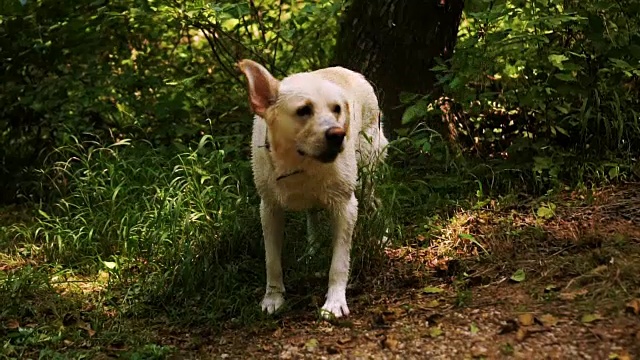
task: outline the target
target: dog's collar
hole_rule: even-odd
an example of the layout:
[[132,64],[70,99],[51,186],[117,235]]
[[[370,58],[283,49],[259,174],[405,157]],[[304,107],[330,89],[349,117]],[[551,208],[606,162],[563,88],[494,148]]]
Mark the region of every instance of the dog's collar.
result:
[[[299,169],[292,172],[282,175],[281,175],[276,178],[276,181],[278,181],[294,175],[299,174],[303,172],[303,170]],[[270,144],[268,138],[268,128],[265,133],[265,138],[264,145],[260,146],[258,146],[264,148],[267,152],[271,152],[271,149]]]
[[265,134],[264,145],[258,147],[266,148],[265,149],[269,152],[271,152],[271,149],[270,144],[268,138],[268,126],[265,131]]
[[266,152],[271,152],[271,149],[270,144],[268,140],[269,139],[265,139],[265,141],[264,145],[257,146],[261,148],[264,148],[268,151]]

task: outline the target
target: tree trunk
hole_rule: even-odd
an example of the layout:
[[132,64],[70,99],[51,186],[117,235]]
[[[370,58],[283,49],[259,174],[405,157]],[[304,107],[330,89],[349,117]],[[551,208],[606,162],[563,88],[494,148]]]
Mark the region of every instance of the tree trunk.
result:
[[[435,75],[430,69],[435,65],[434,59],[438,57],[445,59],[451,58],[456,42],[458,29],[465,0],[353,0],[343,17],[336,48],[334,63],[362,73],[374,84],[381,102],[384,114],[386,131],[391,138],[395,137],[395,130],[400,127],[403,111],[399,97],[400,91],[438,96],[441,91],[435,87],[436,79]],[[448,132],[445,124],[430,124],[444,135]]]

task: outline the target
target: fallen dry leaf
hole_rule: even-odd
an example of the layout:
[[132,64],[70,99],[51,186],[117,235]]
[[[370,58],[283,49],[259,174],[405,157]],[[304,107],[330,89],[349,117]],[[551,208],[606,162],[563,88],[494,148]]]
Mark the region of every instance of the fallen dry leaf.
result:
[[96,332],[92,329],[90,324],[81,320],[79,320],[77,324],[78,328],[80,328],[88,332],[89,337],[93,337],[94,336]]
[[320,326],[318,329],[322,332],[326,334],[331,334],[333,332],[334,328],[333,326]]
[[74,343],[70,340],[66,339],[64,340],[63,341],[64,345],[69,346],[70,346]]
[[635,298],[626,304],[627,308],[627,312],[628,311],[636,315],[640,315],[640,298]]
[[344,337],[346,338],[341,338],[337,340],[338,344],[343,345],[352,341],[352,338],[350,337]]
[[10,320],[8,320],[6,324],[6,328],[11,329],[18,329],[20,326],[18,321],[14,319]]
[[582,289],[577,291],[571,292],[561,292],[559,296],[562,300],[571,301],[577,298],[577,297],[586,295],[589,291],[586,289]]
[[388,336],[387,338],[386,336],[382,343],[383,347],[391,350],[395,350],[397,347],[398,343],[399,342],[392,337],[393,336]]
[[608,358],[612,360],[630,360],[632,359],[630,355],[625,351],[623,351],[618,354],[619,353],[611,353]]
[[283,330],[282,328],[279,328],[275,330],[273,334],[273,337],[278,338],[280,338],[282,336]]
[[440,305],[438,301],[439,300],[433,300],[423,305],[426,307],[429,308],[434,308],[439,306]]
[[383,318],[386,323],[390,323],[396,321],[397,319],[397,315],[395,311],[391,310],[384,310],[382,314]]
[[516,339],[521,342],[522,341],[528,336],[528,331],[525,329],[527,328],[519,328],[516,334]]
[[603,272],[607,270],[608,266],[606,265],[601,265],[591,270],[591,273],[596,274],[602,273]]
[[471,348],[471,353],[474,358],[477,358],[486,357],[488,353],[488,349],[485,347],[480,345],[476,345]]
[[529,326],[533,325],[534,321],[534,317],[533,314],[529,313],[523,313],[525,314],[520,314],[518,317],[518,321],[520,325],[525,326]]
[[554,315],[549,314],[545,314],[541,316],[536,319],[544,326],[547,327],[551,327],[555,326],[558,322],[558,319],[553,316]]
[[109,280],[110,274],[109,272],[103,270],[99,272],[97,279],[100,282],[106,282]]

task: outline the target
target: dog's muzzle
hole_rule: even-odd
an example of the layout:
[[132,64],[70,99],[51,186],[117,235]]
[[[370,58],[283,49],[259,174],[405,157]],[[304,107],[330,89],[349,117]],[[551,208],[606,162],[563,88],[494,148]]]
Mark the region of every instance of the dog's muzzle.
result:
[[339,127],[330,127],[325,133],[325,137],[327,142],[328,148],[337,149],[341,149],[346,134],[343,128]]
[[320,154],[315,157],[320,161],[326,163],[333,162],[342,151],[343,149],[343,145],[346,134],[342,127],[330,127],[325,133],[326,145],[326,149]]

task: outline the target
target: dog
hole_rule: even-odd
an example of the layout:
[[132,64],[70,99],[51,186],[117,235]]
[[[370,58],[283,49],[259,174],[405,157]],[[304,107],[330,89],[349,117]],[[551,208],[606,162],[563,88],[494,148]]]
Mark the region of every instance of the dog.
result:
[[359,185],[358,168],[367,167],[375,170],[385,159],[388,141],[383,133],[381,121],[382,116],[373,87],[362,74],[338,66],[293,74],[279,81],[263,66],[249,59],[238,61],[237,66],[246,78],[250,108],[254,114],[251,148],[253,179],[260,198],[260,214],[265,246],[266,274],[266,291],[261,304],[262,311],[272,314],[283,305],[285,291],[281,261],[284,232],[285,211],[307,211],[308,236],[312,238],[320,220],[315,209],[327,209],[332,230],[332,257],[325,303],[322,308],[323,317],[341,317],[350,314],[346,299],[346,288],[349,275],[352,237],[358,214],[358,200],[355,194]]

